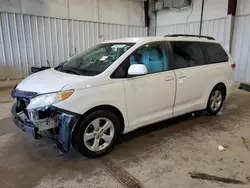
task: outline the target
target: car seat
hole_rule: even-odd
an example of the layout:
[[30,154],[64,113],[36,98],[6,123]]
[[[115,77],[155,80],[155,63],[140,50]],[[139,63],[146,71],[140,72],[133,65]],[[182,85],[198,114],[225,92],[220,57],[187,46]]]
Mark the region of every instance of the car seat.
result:
[[135,64],[141,63],[141,54],[137,53],[135,53],[131,55],[130,58],[130,65]]
[[[144,62],[147,64],[145,64],[147,68],[149,73],[160,72],[164,70],[164,59],[162,55],[161,54],[160,50],[156,49],[158,48],[148,48],[148,50],[147,55],[144,56],[144,53],[143,56],[143,60],[144,58],[143,64]],[[147,56],[147,59],[146,57]]]

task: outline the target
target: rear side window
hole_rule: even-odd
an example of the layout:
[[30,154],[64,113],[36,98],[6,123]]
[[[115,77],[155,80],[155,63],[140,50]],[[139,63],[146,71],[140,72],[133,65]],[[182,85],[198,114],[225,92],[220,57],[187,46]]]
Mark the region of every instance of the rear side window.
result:
[[228,57],[226,53],[220,44],[216,43],[203,43],[203,45],[206,50],[210,63],[215,63],[226,62],[228,61]]
[[175,57],[177,68],[193,67],[194,66],[204,65],[206,63],[206,59],[201,44],[198,42],[190,42],[176,41],[171,42],[171,43]]

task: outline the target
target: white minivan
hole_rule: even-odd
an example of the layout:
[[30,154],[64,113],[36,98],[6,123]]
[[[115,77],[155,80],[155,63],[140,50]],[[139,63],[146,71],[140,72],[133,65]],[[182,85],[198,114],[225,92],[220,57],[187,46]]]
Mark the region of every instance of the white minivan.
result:
[[234,62],[232,58],[217,41],[210,37],[189,35],[171,35],[163,37],[128,38],[104,42],[79,53],[57,67],[42,71],[29,76],[13,89],[12,96],[18,100],[12,107],[13,120],[17,126],[23,130],[32,134],[36,140],[45,136],[53,139],[61,151],[68,152],[72,146],[87,157],[97,157],[110,151],[119,136],[144,126],[194,111],[205,110],[212,115],[217,114],[221,109],[224,101],[232,91]]

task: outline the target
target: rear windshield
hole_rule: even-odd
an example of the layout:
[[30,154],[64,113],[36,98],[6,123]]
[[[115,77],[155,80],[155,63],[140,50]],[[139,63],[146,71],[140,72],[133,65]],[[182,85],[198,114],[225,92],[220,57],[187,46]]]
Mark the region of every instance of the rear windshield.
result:
[[102,44],[99,44],[83,52],[78,54],[70,59],[66,62],[55,68],[56,70],[67,73],[72,74],[87,76],[93,76],[97,75],[101,73],[105,70],[112,64],[124,53],[135,44],[133,43],[106,43]]
[[228,56],[220,44],[216,43],[209,43],[205,42],[207,43],[202,43],[207,53],[210,63],[214,63],[227,62],[228,60]]

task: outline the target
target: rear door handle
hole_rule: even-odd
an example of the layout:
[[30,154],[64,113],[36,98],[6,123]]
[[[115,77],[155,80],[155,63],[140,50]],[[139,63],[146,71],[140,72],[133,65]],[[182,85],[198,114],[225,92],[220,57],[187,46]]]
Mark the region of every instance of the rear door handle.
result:
[[181,79],[187,77],[184,75],[177,77]]

